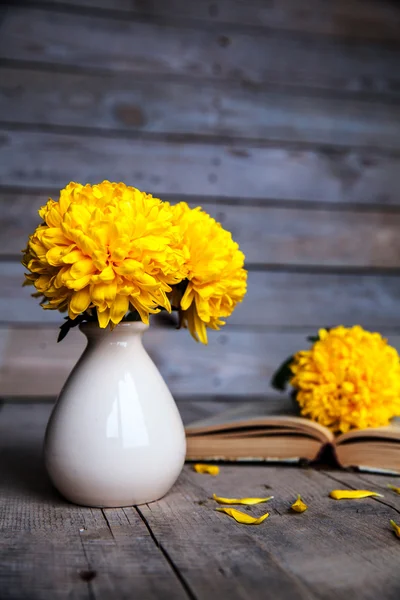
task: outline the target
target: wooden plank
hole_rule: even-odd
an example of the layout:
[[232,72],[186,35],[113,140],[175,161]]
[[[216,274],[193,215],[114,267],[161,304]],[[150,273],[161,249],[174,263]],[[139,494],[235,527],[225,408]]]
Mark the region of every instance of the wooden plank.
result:
[[[279,4],[262,0],[254,0],[250,3],[244,3],[239,0],[214,0],[211,4],[207,1],[188,2],[184,0],[151,0],[144,0],[133,3],[129,0],[47,0],[48,5],[58,5],[90,8],[125,13],[127,17],[133,18],[138,17],[152,19],[160,18],[173,20],[190,19],[194,21],[193,25],[199,25],[196,21],[204,22],[205,27],[213,23],[236,26],[241,29],[247,26],[268,29],[276,28],[294,32],[323,34],[335,36],[387,41],[398,41],[400,36],[400,17],[396,5],[368,0],[340,0],[327,4],[319,0],[308,0],[306,6],[299,10],[296,0],[280,0]],[[37,0],[28,0],[33,3]]]
[[[240,199],[244,205],[222,203],[215,199],[187,197],[187,201],[193,207],[200,205],[230,231],[244,252],[249,264],[314,265],[356,267],[398,268],[400,251],[400,240],[398,234],[400,227],[400,213],[396,211],[379,212],[379,208],[372,212],[357,211],[357,206],[351,210],[326,210],[321,207],[295,207],[282,203],[282,207],[267,205],[258,207],[247,203],[247,198]],[[59,192],[13,192],[2,190],[0,194],[0,210],[2,217],[0,225],[0,256],[17,256],[25,246],[28,238],[40,221],[37,212],[50,196],[57,199]]]
[[[233,396],[265,394],[269,393],[269,378],[280,363],[305,344],[305,334],[288,334],[241,332],[217,333],[211,337],[207,347],[195,343],[186,331],[163,330],[153,328],[145,335],[145,345],[175,396],[229,395]],[[0,393],[4,396],[56,396],[85,346],[84,336],[74,329],[61,344],[56,344],[57,330],[53,328],[40,329],[36,328],[13,329],[2,327],[0,331],[0,339],[4,349],[0,369]]]
[[[341,267],[398,267],[398,257],[400,253],[400,242],[398,238],[400,223],[400,214],[393,212],[359,212],[356,207],[352,210],[325,210],[321,208],[300,208],[268,206],[235,206],[206,203],[203,207],[227,229],[232,232],[233,237],[240,245],[246,256],[246,261],[251,264],[308,265],[319,265]],[[3,215],[8,213],[4,210]]]
[[[54,500],[60,502],[59,497],[51,487],[45,475],[41,458],[41,443],[30,444],[33,423],[40,419],[41,430],[49,412],[49,407],[34,406],[30,411],[22,411],[17,407],[9,411],[7,407],[2,407],[0,422],[0,539],[0,585],[2,598],[9,600],[37,597],[48,598],[51,590],[57,599],[91,599],[88,585],[79,575],[88,571],[89,565],[79,538],[79,529],[85,525],[80,511],[71,509],[66,503],[62,508],[54,506]],[[48,535],[52,527],[56,532],[55,536]]]
[[377,275],[313,273],[277,272],[250,272],[248,279],[248,294],[229,319],[230,323],[239,325],[305,327],[315,330],[322,326],[328,327],[340,324],[349,325],[360,324],[368,328],[389,330],[399,325],[398,307],[400,292],[400,275],[381,276]]
[[234,198],[245,198],[313,201],[386,204],[398,204],[400,200],[398,192],[398,173],[400,169],[400,156],[389,156],[376,152],[334,151],[326,149],[304,150],[273,147],[250,147],[244,144],[219,145],[178,142],[173,143],[151,140],[138,140],[110,137],[57,134],[52,133],[2,130],[0,134],[0,178],[3,186],[62,188],[71,180],[87,182],[101,181],[106,178],[112,181],[124,181],[154,194],[169,194],[178,201],[180,194],[223,196]]
[[89,573],[95,571],[96,577],[90,582],[94,598],[127,598],[134,597],[152,600],[163,598],[175,598],[183,600],[189,597],[170,563],[154,542],[152,535],[148,530],[136,510],[132,508],[128,513],[123,509],[109,509],[103,510],[89,509],[89,514],[85,511],[85,529],[81,537],[90,566]]
[[[14,532],[15,540],[4,538],[0,544],[0,583],[2,591],[2,600],[29,600],[34,597],[49,600],[53,598],[59,600],[89,600],[93,598],[83,577],[92,572],[87,566],[87,560],[82,550],[77,545],[73,545],[64,537],[62,543],[55,543],[51,540],[44,542],[37,537],[19,532]],[[18,510],[11,515],[21,519],[20,515],[24,513],[25,506],[21,503]],[[38,514],[41,507],[37,506]]]
[[[49,406],[44,412],[39,405],[17,407],[8,405],[2,411],[1,433],[7,429],[9,434],[0,436],[0,453],[7,459],[22,442],[24,450],[10,465],[1,464],[1,502],[10,504],[4,522],[6,530],[11,534],[2,545],[5,554],[7,548],[12,553],[4,567],[13,565],[18,579],[11,577],[9,595],[1,596],[7,599],[29,599],[37,596],[46,600],[52,598],[67,598],[68,586],[64,585],[58,595],[52,596],[56,582],[54,575],[45,580],[40,565],[47,557],[40,552],[34,553],[34,544],[40,538],[45,539],[50,549],[55,542],[59,558],[75,551],[77,547],[85,552],[89,566],[80,571],[93,577],[86,586],[79,578],[79,568],[74,575],[88,595],[76,594],[72,598],[128,598],[133,596],[144,600],[173,598],[179,600],[188,597],[166,560],[165,554],[175,567],[175,559],[164,546],[164,536],[159,548],[155,545],[151,528],[140,517],[143,511],[134,508],[98,510],[70,505],[64,502],[53,493],[43,472],[40,453]],[[191,592],[189,597],[204,600],[217,591],[221,598],[243,599],[247,598],[264,599],[266,585],[282,597],[294,597],[305,600],[312,597],[289,575],[275,563],[272,552],[253,544],[251,548],[245,531],[232,534],[229,554],[221,541],[228,528],[202,515],[203,509],[193,502],[192,490],[188,490],[187,498],[178,491],[169,493],[169,503],[176,498],[182,500],[177,504],[174,519],[180,522],[180,527],[174,535],[167,535],[173,544],[180,536],[181,546],[178,552],[190,566],[185,569],[177,568]],[[25,474],[29,470],[29,482],[35,473],[39,484],[43,485],[44,495],[37,500],[18,488],[19,477],[25,482]],[[23,560],[18,564],[14,551],[22,553]],[[157,510],[158,503],[151,503],[148,510]],[[195,537],[192,533],[197,522],[200,529]],[[36,567],[36,577],[30,574],[31,565]],[[13,466],[13,480],[6,475]],[[26,562],[29,566],[28,576],[23,572]],[[22,433],[15,435],[16,424]],[[206,529],[209,535],[206,540],[203,534]],[[29,422],[29,434],[24,430]],[[167,532],[171,525],[165,524]],[[199,559],[193,560],[197,552]]]
[[[146,334],[144,340],[145,346],[175,396],[180,397],[194,396],[203,398],[208,395],[236,399],[242,396],[280,397],[284,402],[287,396],[274,392],[269,385],[271,376],[279,365],[295,352],[308,347],[306,337],[309,331],[294,332],[280,331],[256,331],[229,329],[211,334],[208,346],[202,346],[194,342],[186,331],[165,330],[153,327]],[[5,396],[41,396],[52,397],[57,395],[85,346],[84,336],[74,329],[61,344],[56,344],[57,332],[56,328],[41,329],[29,327],[15,329],[2,326],[0,330],[0,345],[3,349],[0,367],[0,395]],[[389,342],[400,351],[400,335],[388,335]]]
[[[398,543],[387,524],[393,513],[391,508],[369,499],[354,503],[336,502],[328,497],[333,482],[323,473],[292,468],[244,465],[240,466],[223,466],[217,479],[197,474],[186,468],[178,483],[169,495],[157,503],[139,508],[157,538],[177,565],[195,585],[195,572],[212,566],[202,552],[203,540],[209,544],[214,532],[218,532],[219,546],[224,548],[223,559],[239,555],[236,541],[240,535],[240,547],[245,546],[250,554],[256,549],[272,555],[275,563],[287,573],[298,586],[297,594],[305,590],[313,597],[324,599],[348,598],[374,600],[379,592],[385,598],[398,598],[397,560]],[[260,527],[246,527],[215,511],[216,503],[210,499],[213,492],[226,497],[265,496],[267,492],[275,498],[263,507],[249,507],[248,512],[257,516],[267,510],[271,515]],[[299,492],[309,506],[308,512],[298,515],[288,509]],[[246,576],[247,562],[238,562],[237,568]],[[221,564],[223,571],[229,580],[230,566]],[[212,597],[212,580],[208,585],[208,597]]]
[[[384,600],[394,600],[398,598],[397,561],[398,541],[388,527],[388,520],[396,513],[392,508],[373,498],[354,502],[336,502],[327,497],[329,492],[336,485],[332,478],[352,477],[350,487],[364,485],[360,477],[337,471],[329,473],[305,469],[264,466],[222,466],[218,478],[195,474],[188,465],[175,486],[162,501],[135,508],[111,510],[102,511],[70,505],[57,496],[50,486],[44,473],[41,458],[41,444],[51,405],[6,405],[2,408],[0,426],[0,467],[1,509],[0,522],[3,526],[0,548],[3,552],[1,564],[2,599],[55,598],[126,598],[132,595],[142,598],[185,598],[169,566],[173,566],[193,598],[204,600],[215,597],[236,599],[265,598],[265,589],[271,590],[277,598],[332,599],[352,597],[356,600],[373,600],[378,596]],[[245,527],[214,511],[216,505],[210,498],[213,492],[226,496],[275,495],[267,506],[270,516],[261,527]],[[298,492],[310,506],[306,513],[297,516],[288,510]],[[247,510],[255,516],[265,509],[255,505]],[[42,554],[45,547],[54,551]]]
[[316,39],[292,36],[272,30],[267,36],[264,32],[231,32],[222,26],[216,31],[132,21],[125,19],[106,19],[92,15],[79,15],[27,9],[21,10],[10,8],[4,18],[0,46],[0,57],[8,59],[92,69],[109,69],[131,73],[144,72],[154,75],[187,75],[198,78],[213,78],[259,84],[287,85],[350,92],[366,91],[392,95],[398,93],[399,85],[398,64],[399,54],[396,48],[364,43],[337,42],[326,37]]
[[[170,493],[159,502],[138,507],[140,513],[151,528],[155,537],[175,563],[184,576],[196,598],[211,598],[264,599],[266,587],[273,597],[309,599],[316,597],[290,571],[282,568],[276,561],[274,547],[269,544],[264,544],[254,538],[248,528],[228,522],[228,517],[217,514],[214,510],[213,502],[208,500],[200,482],[193,481],[187,466],[178,482]],[[236,467],[238,475],[246,481],[249,470]],[[263,533],[268,536],[266,523]],[[258,474],[268,475],[265,469]]]
[[[400,323],[398,309],[400,298],[399,275],[366,275],[350,273],[340,274],[323,273],[269,272],[250,271],[248,277],[248,292],[242,303],[238,305],[231,317],[227,320],[228,324],[244,326],[301,327],[309,328],[311,332],[322,326],[331,326],[337,324],[352,325],[357,323],[370,328],[388,330],[399,327]],[[0,262],[0,313],[2,322],[25,323],[62,323],[62,317],[58,311],[45,311],[40,307],[38,299],[31,299],[32,286],[22,287],[24,268],[17,262]]]
[[380,493],[384,497],[376,498],[376,502],[392,508],[392,517],[396,522],[399,520],[400,508],[400,496],[388,488],[388,482],[398,487],[400,483],[399,477],[388,474],[376,474],[364,472],[357,473],[341,471],[339,472],[332,472],[328,474],[331,479],[338,484],[343,484],[344,488],[357,489],[368,489]]
[[124,74],[86,74],[54,73],[2,68],[0,72],[0,112],[3,122],[20,122],[28,124],[47,124],[68,127],[89,128],[117,131],[194,134],[205,136],[228,136],[236,138],[253,138],[262,140],[379,148],[400,149],[400,107],[394,104],[385,106],[375,102],[301,96],[270,91],[254,90],[214,83],[174,82],[166,83],[157,79],[143,81]]
[[[370,489],[383,495],[379,502],[391,507],[394,509],[393,518],[397,523],[400,521],[400,495],[388,488],[388,483],[398,488],[400,485],[399,477],[390,474],[384,475],[379,475],[371,473],[366,473],[362,472],[357,474],[359,478],[363,481],[366,489]],[[346,474],[342,478],[342,473],[338,474],[333,474],[338,480],[343,481],[350,487],[354,489],[355,482],[352,478],[352,474]],[[201,404],[199,403],[194,403],[194,409]]]
[[128,520],[121,509],[103,511],[71,505],[62,499],[52,487],[44,471],[41,452],[45,426],[52,405],[4,406],[1,411],[0,428],[0,584],[2,600],[60,599],[127,598],[133,595],[144,599],[175,598],[183,600],[187,595],[170,565],[156,546],[146,526],[136,512],[132,510]]

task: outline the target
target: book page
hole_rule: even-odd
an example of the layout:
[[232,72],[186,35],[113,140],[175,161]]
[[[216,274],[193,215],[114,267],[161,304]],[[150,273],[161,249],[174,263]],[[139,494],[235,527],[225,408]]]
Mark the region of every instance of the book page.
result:
[[274,403],[272,413],[271,406],[267,401],[252,402],[242,404],[234,408],[190,424],[186,428],[186,434],[190,436],[205,435],[230,430],[235,430],[240,435],[239,430],[253,429],[262,428],[264,436],[268,436],[268,427],[273,428],[276,434],[276,429],[280,429],[283,435],[286,433],[296,433],[308,436],[319,440],[324,443],[329,442],[333,442],[334,438],[333,434],[326,428],[310,420],[298,416],[294,414],[294,410],[286,407],[283,411],[278,412]]
[[367,438],[365,437],[360,439],[355,438],[349,443],[344,443],[337,445],[336,452],[339,463],[345,468],[354,467],[360,470],[368,471],[378,473],[390,472],[400,474],[400,447],[398,441],[392,441],[391,439]]
[[386,440],[400,441],[400,418],[392,419],[392,424],[385,427],[364,429],[351,431],[340,435],[336,438],[336,445],[359,441],[362,442],[369,438],[376,438]]
[[216,435],[206,439],[201,436],[190,436],[187,440],[187,460],[238,461],[262,461],[278,462],[283,461],[298,462],[302,459],[314,460],[321,448],[320,441],[302,435],[284,436],[271,436],[263,438],[245,438],[227,439]]

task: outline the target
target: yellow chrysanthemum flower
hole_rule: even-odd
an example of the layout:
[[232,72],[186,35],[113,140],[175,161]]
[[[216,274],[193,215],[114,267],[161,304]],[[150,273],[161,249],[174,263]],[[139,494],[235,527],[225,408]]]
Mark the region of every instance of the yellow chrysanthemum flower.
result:
[[339,326],[328,331],[324,329],[319,331],[319,340],[315,342],[310,350],[298,352],[295,356],[290,368],[293,374],[291,384],[297,391],[296,397],[301,409],[301,414],[319,422],[334,431],[346,432],[351,429],[386,426],[392,417],[400,414],[400,365],[398,352],[379,334],[366,331],[360,326],[349,328]]
[[173,207],[175,220],[179,226],[183,239],[183,251],[186,259],[187,275],[187,285],[183,292],[179,285],[172,293],[172,303],[181,309],[181,324],[188,327],[195,340],[207,343],[207,328],[218,330],[225,322],[220,319],[230,316],[238,302],[241,302],[246,292],[247,271],[243,268],[244,262],[244,255],[239,249],[238,244],[233,241],[231,234],[199,207],[191,209],[184,201]]
[[149,314],[158,312],[160,307],[171,310],[167,294],[172,290],[171,285],[178,283],[187,275],[181,244],[181,235],[178,227],[173,221],[173,212],[169,204],[124,184],[104,181],[96,185],[83,185],[71,182],[61,193],[58,201],[49,200],[38,212],[44,221],[29,238],[28,246],[24,254],[23,263],[30,272],[25,278],[37,288],[36,296],[43,297],[43,308],[50,309],[67,310],[71,319],[90,309],[96,310],[100,327],[105,328],[109,323],[118,324],[129,310],[136,310],[144,322],[148,322]]

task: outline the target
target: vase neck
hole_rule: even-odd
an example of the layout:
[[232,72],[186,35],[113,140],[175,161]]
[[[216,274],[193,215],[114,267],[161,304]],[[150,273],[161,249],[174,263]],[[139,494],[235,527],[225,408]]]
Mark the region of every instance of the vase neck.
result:
[[130,345],[133,343],[141,343],[143,333],[148,329],[149,326],[140,321],[138,322],[123,322],[119,324],[112,330],[108,327],[104,329],[100,328],[97,323],[92,323],[90,322],[81,324],[79,327],[82,332],[87,338],[90,343],[100,344],[98,343],[115,344],[120,345],[122,342]]

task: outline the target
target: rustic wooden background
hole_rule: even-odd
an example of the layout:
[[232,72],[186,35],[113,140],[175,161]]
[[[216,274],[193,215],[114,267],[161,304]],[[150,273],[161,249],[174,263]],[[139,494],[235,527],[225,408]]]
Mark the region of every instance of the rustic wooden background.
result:
[[61,344],[55,344],[60,314],[44,312],[21,286],[23,270],[18,261],[29,232],[38,224],[37,208],[69,181],[122,180],[168,200],[200,204],[231,230],[247,255],[249,294],[221,333],[211,333],[208,348],[195,344],[187,333],[155,325],[147,335],[147,346],[176,396],[229,397],[270,394],[268,381],[275,367],[292,352],[304,346],[306,336],[321,326],[361,324],[384,333],[400,349],[400,5],[393,0],[54,0],[40,1],[2,2],[0,32],[0,197],[1,215],[0,274],[0,393],[5,396],[55,396],[84,345],[83,335],[75,331]]

